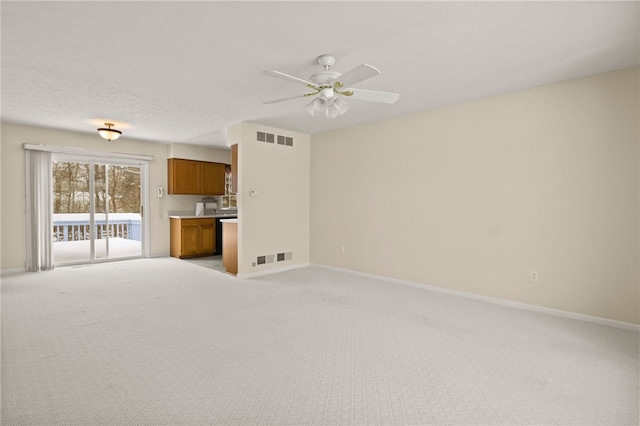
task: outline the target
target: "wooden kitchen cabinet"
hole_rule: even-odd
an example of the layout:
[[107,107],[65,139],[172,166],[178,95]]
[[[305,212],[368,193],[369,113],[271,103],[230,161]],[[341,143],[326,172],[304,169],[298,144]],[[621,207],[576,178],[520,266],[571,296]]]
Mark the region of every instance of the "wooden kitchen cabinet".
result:
[[199,231],[198,236],[200,245],[199,248],[199,254],[205,254],[209,255],[215,253],[215,219],[199,219]]
[[201,177],[200,165],[197,161],[169,158],[168,161],[168,194],[187,194],[198,195],[199,193]]
[[168,169],[168,194],[207,195],[224,195],[225,169],[226,165],[221,163],[207,162],[174,158],[169,158],[167,163]]
[[237,222],[223,221],[223,230],[222,234],[223,240],[223,251],[222,249],[223,266],[227,272],[236,275],[238,272],[238,239]]
[[216,249],[215,226],[215,218],[196,219],[198,218],[188,219],[170,218],[170,256],[180,258],[202,256],[214,254]]
[[225,173],[226,165],[220,163],[202,162],[203,177],[202,182],[204,195],[225,195]]
[[232,193],[237,194],[238,190],[238,146],[239,145],[235,144],[231,146],[232,154],[231,167],[231,171]]

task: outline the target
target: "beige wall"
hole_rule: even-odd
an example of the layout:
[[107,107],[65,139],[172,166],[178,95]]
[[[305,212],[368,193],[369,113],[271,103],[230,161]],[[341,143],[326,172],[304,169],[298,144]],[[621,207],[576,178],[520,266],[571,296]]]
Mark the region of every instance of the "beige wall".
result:
[[218,162],[220,163],[231,164],[231,153],[230,149],[224,148],[212,148],[204,146],[197,146],[185,144],[173,144],[168,145],[167,158],[179,158],[203,161]]
[[[310,135],[249,123],[240,123],[229,128],[227,134],[229,144],[239,144],[238,159],[239,166],[238,195],[239,221],[238,227],[239,241],[238,274],[246,276],[265,273],[274,270],[305,266],[309,264],[309,171]],[[292,137],[294,141],[293,147],[284,146],[256,141],[256,131]],[[258,256],[273,255],[288,252],[293,253],[293,259],[286,261],[254,266]],[[258,191],[258,195],[252,198],[249,194],[252,189]]]
[[[240,272],[247,275],[277,269],[282,265],[250,266],[257,255],[294,251],[294,266],[312,262],[635,324],[639,323],[640,158],[638,120],[639,70],[635,68],[476,101],[313,136],[245,123],[230,128],[229,139],[241,140],[240,163],[241,248]],[[0,152],[0,257],[2,270],[24,269],[25,252],[24,143],[42,144],[149,155],[156,157],[150,166],[150,250],[152,256],[169,254],[168,211],[190,209],[200,197],[176,195],[158,199],[153,196],[154,187],[167,187],[166,158],[172,156],[230,163],[229,150],[156,144],[123,138],[110,144],[94,135],[2,124]],[[257,129],[295,136],[296,149],[247,142]],[[530,270],[539,270],[540,282],[529,281]],[[259,197],[248,197],[248,189],[259,189]]]
[[[311,155],[311,262],[437,286],[450,289],[630,323],[639,323],[639,142],[638,119],[639,70],[634,68],[448,107],[312,136]],[[539,270],[539,283],[530,282],[530,270]]]
[[[62,147],[83,148],[89,151],[115,152],[155,156],[149,167],[150,194],[149,217],[150,240],[149,244],[151,256],[169,255],[169,220],[167,215],[168,211],[193,209],[196,201],[202,198],[198,196],[174,195],[166,195],[167,183],[167,157],[177,149],[183,158],[230,163],[231,155],[228,149],[181,146],[176,148],[171,145],[146,142],[129,139],[124,136],[116,141],[110,143],[95,135],[77,133],[2,123],[1,132],[1,167],[0,177],[1,219],[0,240],[1,249],[0,268],[4,270],[24,269],[26,246],[25,215],[25,166],[23,143],[51,145]],[[165,196],[159,200],[155,195],[155,190],[159,185],[165,189]]]

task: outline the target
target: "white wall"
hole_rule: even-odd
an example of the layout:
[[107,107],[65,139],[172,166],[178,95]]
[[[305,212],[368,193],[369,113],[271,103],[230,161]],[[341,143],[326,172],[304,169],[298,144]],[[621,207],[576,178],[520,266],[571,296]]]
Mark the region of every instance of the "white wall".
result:
[[[116,141],[108,142],[96,135],[78,133],[2,123],[1,134],[1,177],[0,193],[1,203],[0,224],[1,248],[0,269],[5,270],[24,269],[26,246],[25,211],[25,166],[23,143],[51,145],[63,147],[84,148],[90,151],[114,152],[149,155],[155,156],[149,167],[149,176],[151,193],[149,210],[150,232],[150,256],[169,255],[169,226],[168,211],[192,209],[201,196],[167,195],[167,157],[176,149],[169,145],[128,139],[125,135]],[[177,148],[183,158],[230,163],[231,157],[230,150],[221,148],[192,147],[185,145]],[[161,199],[156,198],[154,189],[161,185],[165,190],[165,196]]]
[[178,158],[203,161],[215,162],[227,164],[231,164],[231,151],[227,148],[212,148],[204,146],[199,146],[184,144],[169,144],[167,152],[167,158]]
[[[229,144],[238,144],[239,177],[238,182],[238,243],[239,249],[238,274],[244,276],[309,265],[309,135],[289,131],[250,123],[240,123],[229,128],[227,134]],[[295,141],[292,147],[256,141],[256,131],[292,137]],[[293,260],[253,266],[258,256],[271,255],[286,252],[293,252]],[[253,189],[258,191],[258,196],[251,197],[248,192]]]
[[[635,68],[447,107],[313,136],[311,147],[311,262],[535,305],[637,324],[639,320],[639,141],[638,118],[639,70]],[[539,270],[539,283],[530,282],[530,270]]]

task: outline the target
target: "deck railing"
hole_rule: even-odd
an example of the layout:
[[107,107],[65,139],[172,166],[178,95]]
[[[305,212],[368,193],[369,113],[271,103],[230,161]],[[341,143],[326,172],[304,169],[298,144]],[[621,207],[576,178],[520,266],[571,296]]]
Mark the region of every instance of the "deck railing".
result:
[[[109,220],[107,225],[105,214],[95,214],[94,218],[95,230],[95,239],[102,239],[108,236],[141,241],[141,218],[139,214],[135,213],[110,213],[108,216]],[[53,242],[88,240],[91,238],[90,215],[87,213],[79,213],[75,214],[53,214]]]

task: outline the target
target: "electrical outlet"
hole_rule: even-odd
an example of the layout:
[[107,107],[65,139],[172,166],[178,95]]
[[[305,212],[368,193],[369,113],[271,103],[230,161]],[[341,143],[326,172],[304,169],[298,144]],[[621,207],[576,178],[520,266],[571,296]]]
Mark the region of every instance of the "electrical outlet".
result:
[[532,270],[530,273],[530,280],[533,282],[538,282],[539,280],[539,275],[538,271]]

